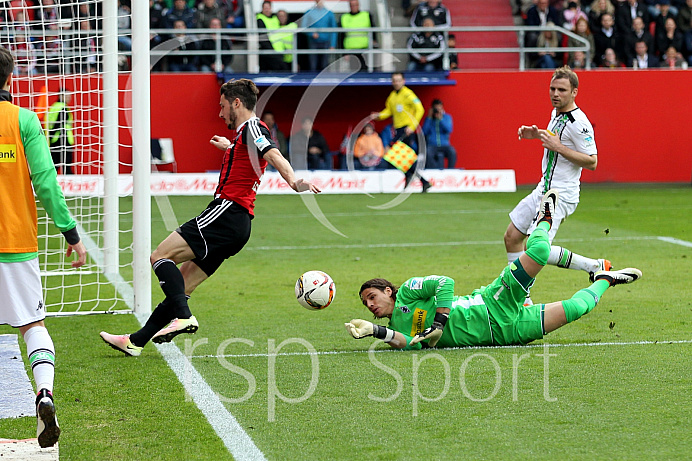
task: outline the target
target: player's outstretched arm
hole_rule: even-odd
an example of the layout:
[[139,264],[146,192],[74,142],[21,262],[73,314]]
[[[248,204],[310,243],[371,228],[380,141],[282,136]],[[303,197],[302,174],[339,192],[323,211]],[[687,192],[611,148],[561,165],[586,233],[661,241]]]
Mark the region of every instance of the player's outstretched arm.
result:
[[278,149],[272,148],[264,154],[264,159],[275,168],[294,191],[299,192],[310,191],[314,193],[320,193],[321,189],[309,181],[302,179],[296,179],[294,171],[290,164],[283,156]]
[[351,336],[356,339],[360,339],[371,336],[384,341],[394,348],[399,349],[403,348],[407,346],[407,340],[404,335],[389,328],[384,326],[374,324],[366,320],[360,319],[353,319],[351,322],[343,324]]

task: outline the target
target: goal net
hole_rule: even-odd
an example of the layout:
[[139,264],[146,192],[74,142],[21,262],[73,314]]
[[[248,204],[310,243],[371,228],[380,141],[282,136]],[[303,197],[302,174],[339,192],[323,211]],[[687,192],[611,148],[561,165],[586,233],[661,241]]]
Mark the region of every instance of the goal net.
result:
[[[0,44],[15,55],[16,64],[11,91],[14,103],[36,112],[42,122],[58,173],[58,179],[88,252],[87,264],[79,269],[71,268],[71,259],[65,257],[66,243],[62,235],[47,217],[39,202],[39,259],[46,306],[50,316],[104,312],[131,311],[133,307],[133,191],[118,190],[118,182],[132,174],[131,100],[129,14],[125,8],[117,10],[117,0],[13,0],[0,2]],[[117,20],[126,27],[118,31]]]

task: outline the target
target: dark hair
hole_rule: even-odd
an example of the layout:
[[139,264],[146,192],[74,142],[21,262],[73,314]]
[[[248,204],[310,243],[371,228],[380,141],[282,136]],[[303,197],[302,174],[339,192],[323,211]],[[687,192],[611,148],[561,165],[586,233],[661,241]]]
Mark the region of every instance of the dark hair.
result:
[[393,72],[391,75],[391,77],[393,77],[397,75],[399,75],[403,78],[405,79],[405,77],[403,73],[404,72]]
[[5,83],[14,70],[14,59],[12,55],[8,49],[0,46],[0,78],[3,82],[0,82],[0,86],[4,86]]
[[243,79],[232,79],[222,85],[219,92],[224,96],[227,101],[231,102],[238,98],[248,110],[253,111],[257,102],[257,98],[259,91],[253,81],[249,79],[241,78]]
[[439,99],[435,99],[433,100],[431,105],[433,106],[438,105],[443,105],[442,101]]
[[[397,287],[387,280],[382,278],[373,278],[363,283],[360,289],[359,294],[359,298],[362,294],[362,292],[369,288],[377,289],[384,292],[385,288],[389,287],[392,291],[391,298],[395,300],[398,289]],[[364,306],[365,304],[364,300],[363,302]]]

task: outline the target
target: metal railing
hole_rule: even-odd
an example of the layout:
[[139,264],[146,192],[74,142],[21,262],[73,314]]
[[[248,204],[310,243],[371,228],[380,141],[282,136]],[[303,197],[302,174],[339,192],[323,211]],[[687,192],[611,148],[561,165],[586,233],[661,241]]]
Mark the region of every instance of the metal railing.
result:
[[[392,54],[409,54],[410,50],[405,47],[395,47],[393,41],[385,38],[393,33],[406,33],[410,34],[429,31],[443,33],[446,43],[449,33],[517,33],[517,47],[469,47],[443,48],[443,69],[449,69],[449,53],[465,54],[478,53],[515,53],[519,55],[519,70],[523,71],[527,68],[528,56],[533,53],[544,52],[584,52],[586,59],[586,69],[590,68],[592,51],[587,40],[571,31],[558,26],[543,27],[537,26],[471,26],[473,27],[427,28],[395,27],[384,28],[352,29],[345,30],[340,28],[280,29],[276,31],[266,31],[262,29],[184,29],[184,41],[187,43],[213,39],[215,43],[215,50],[190,50],[182,51],[177,49],[178,39],[170,39],[153,48],[150,52],[153,60],[168,56],[182,55],[195,56],[214,56],[216,62],[221,62],[223,56],[232,56],[243,55],[248,57],[287,55],[292,57],[291,72],[298,72],[298,57],[303,55],[324,54],[340,56],[356,54],[363,54],[369,72],[373,72],[391,59]],[[298,35],[308,32],[342,33],[347,32],[363,32],[367,34],[369,43],[392,43],[392,46],[363,49],[298,49]],[[526,34],[532,32],[541,32],[548,30],[570,37],[583,44],[582,46],[564,47],[528,47],[524,46]],[[269,40],[271,33],[292,35],[293,48],[289,50],[258,49],[259,40]],[[173,37],[181,33],[181,29],[152,29],[150,33]],[[259,73],[259,66],[248,59],[248,65],[245,71],[249,73]],[[229,51],[222,48],[223,37],[233,40],[233,48]],[[440,49],[415,49],[419,53],[440,52]]]

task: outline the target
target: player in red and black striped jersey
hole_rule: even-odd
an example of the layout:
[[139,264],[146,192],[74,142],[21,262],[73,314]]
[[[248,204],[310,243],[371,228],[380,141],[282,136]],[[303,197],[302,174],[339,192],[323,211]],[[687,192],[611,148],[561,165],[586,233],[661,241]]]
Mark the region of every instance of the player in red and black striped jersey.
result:
[[294,171],[272,140],[268,127],[253,113],[259,91],[250,79],[240,79],[226,82],[220,89],[220,117],[235,134],[232,140],[216,135],[210,140],[211,144],[224,151],[218,186],[212,201],[200,215],[183,224],[166,238],[151,255],[150,260],[166,297],[152,313],[143,328],[131,335],[112,335],[101,331],[101,338],[112,347],[129,355],[138,356],[146,343],[151,340],[157,343],[168,342],[181,333],[195,333],[199,324],[189,309],[187,300],[195,288],[215,272],[225,259],[238,253],[249,240],[256,193],[267,164],[271,164],[294,191],[319,193],[320,189],[305,179],[295,179]]

